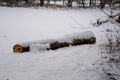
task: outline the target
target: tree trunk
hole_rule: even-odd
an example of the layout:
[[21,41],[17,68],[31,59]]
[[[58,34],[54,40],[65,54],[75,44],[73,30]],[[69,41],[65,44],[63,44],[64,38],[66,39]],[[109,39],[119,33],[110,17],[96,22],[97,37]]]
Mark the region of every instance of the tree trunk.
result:
[[68,4],[67,5],[68,7],[72,7],[72,0],[68,0]]
[[89,5],[90,6],[92,6],[92,0],[90,0]]
[[84,8],[85,6],[84,0],[82,0],[82,4]]
[[52,0],[54,1],[54,6],[56,6],[56,0]]
[[28,0],[24,0],[26,4],[27,2],[28,4]]
[[44,4],[44,0],[40,0],[40,6],[43,6]]
[[50,0],[47,0],[47,5],[51,4],[50,3]]
[[93,5],[95,8],[97,4],[95,3],[97,3],[96,0],[94,0]]
[[100,0],[100,8],[104,8],[105,6],[105,0]]
[[63,5],[64,7],[65,1],[65,0],[62,0]]
[[80,8],[81,1],[79,0],[77,0],[77,3]]
[[12,6],[14,2],[13,0],[7,0],[7,6]]
[[2,6],[3,1],[1,0],[0,1],[0,5]]

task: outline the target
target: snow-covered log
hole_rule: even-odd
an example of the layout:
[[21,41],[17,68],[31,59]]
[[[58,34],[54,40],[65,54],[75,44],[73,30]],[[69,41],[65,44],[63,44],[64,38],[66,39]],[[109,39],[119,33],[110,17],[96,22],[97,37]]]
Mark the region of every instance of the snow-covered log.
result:
[[94,44],[96,41],[96,39],[94,35],[91,31],[85,31],[87,32],[72,34],[74,35],[69,35],[62,38],[56,39],[52,39],[48,40],[50,39],[46,40],[40,41],[29,42],[19,43],[16,45],[15,45],[13,49],[14,49],[14,52],[21,53],[27,51],[31,51],[35,52],[38,51],[36,52],[43,50],[48,50],[52,49],[53,50],[64,47],[74,46],[84,44]]

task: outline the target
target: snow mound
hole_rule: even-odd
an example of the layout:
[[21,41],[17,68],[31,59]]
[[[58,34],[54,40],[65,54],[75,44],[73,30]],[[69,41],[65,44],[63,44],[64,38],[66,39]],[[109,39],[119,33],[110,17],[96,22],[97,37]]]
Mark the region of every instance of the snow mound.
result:
[[50,44],[31,44],[30,47],[30,51],[32,52],[36,52],[34,53],[39,52],[46,50],[50,48]]

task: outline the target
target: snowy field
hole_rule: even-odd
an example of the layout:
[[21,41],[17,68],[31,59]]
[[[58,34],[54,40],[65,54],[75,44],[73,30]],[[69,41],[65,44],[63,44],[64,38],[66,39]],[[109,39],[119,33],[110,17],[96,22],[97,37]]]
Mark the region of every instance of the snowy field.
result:
[[[75,9],[77,10],[69,9],[54,9],[40,8],[36,9],[32,8],[12,8],[0,7],[0,60],[0,80],[105,80],[107,79],[105,74],[104,73],[102,64],[101,54],[99,54],[99,50],[98,45],[107,41],[106,40],[104,29],[101,27],[94,27],[90,24],[96,22],[97,17],[98,18],[106,18],[107,16],[102,12],[98,9]],[[96,44],[87,45],[83,45],[71,47],[62,48],[55,50],[44,51],[35,53],[33,52],[26,52],[22,54],[14,54],[13,50],[12,49],[15,44],[19,42],[33,41],[40,40],[50,39],[54,39],[69,35],[74,35],[74,33],[80,33],[84,31],[92,31],[96,37]],[[120,76],[115,79],[119,80]],[[119,74],[120,71],[117,70]]]

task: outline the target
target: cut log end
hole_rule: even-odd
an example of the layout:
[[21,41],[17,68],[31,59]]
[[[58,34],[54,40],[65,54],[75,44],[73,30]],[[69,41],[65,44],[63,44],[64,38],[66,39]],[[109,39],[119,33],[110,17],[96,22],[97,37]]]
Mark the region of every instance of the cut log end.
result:
[[16,53],[22,53],[23,51],[23,47],[19,45],[15,45],[13,48],[13,51]]
[[18,44],[13,47],[13,51],[16,53],[22,53],[28,51],[29,51],[29,47],[24,47]]

